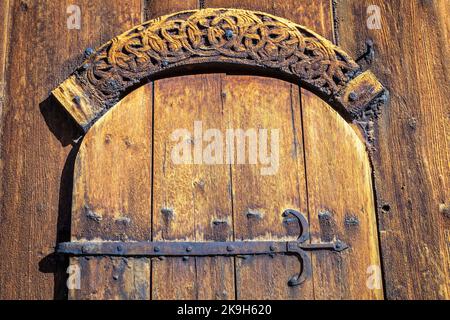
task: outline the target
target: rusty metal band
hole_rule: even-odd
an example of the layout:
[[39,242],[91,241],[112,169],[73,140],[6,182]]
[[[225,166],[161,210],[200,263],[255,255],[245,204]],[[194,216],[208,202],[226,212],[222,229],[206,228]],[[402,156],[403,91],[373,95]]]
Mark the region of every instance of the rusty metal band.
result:
[[325,250],[329,250],[339,252],[345,250],[348,246],[343,242],[338,240],[334,242],[326,243],[308,243],[309,237],[309,226],[305,217],[300,213],[294,210],[287,210],[282,214],[286,218],[292,215],[298,222],[301,229],[300,235],[296,241],[240,241],[218,242],[172,242],[166,241],[148,242],[150,241],[138,242],[100,241],[76,242],[70,242],[60,243],[56,249],[57,253],[78,256],[117,256],[140,257],[185,257],[196,256],[200,257],[211,256],[248,256],[284,254],[296,256],[300,262],[301,266],[299,273],[291,277],[288,283],[292,287],[300,284],[310,277],[312,272],[311,261],[306,251]]

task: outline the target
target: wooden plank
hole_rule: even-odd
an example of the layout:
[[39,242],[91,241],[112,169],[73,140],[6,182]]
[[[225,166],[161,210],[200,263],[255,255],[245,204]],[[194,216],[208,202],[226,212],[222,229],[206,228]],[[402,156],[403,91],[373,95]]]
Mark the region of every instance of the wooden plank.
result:
[[[230,179],[229,168],[225,165],[210,165],[194,157],[194,153],[202,155],[201,147],[209,144],[203,140],[201,135],[194,136],[195,121],[200,121],[204,132],[211,127],[223,131],[225,123],[225,114],[222,109],[221,94],[221,76],[218,74],[186,76],[155,81],[154,114],[154,150],[153,241],[225,241],[232,240],[232,208],[229,193]],[[152,269],[152,298],[157,299],[234,299],[234,269],[233,258],[225,257],[214,258],[170,258],[154,261]],[[186,164],[173,156],[179,154],[176,148],[181,145],[190,149],[183,155],[191,154],[192,164]],[[178,132],[182,128],[189,132]],[[199,154],[194,148],[200,148]]]
[[[96,240],[131,241],[151,241],[151,189],[152,169],[151,164],[152,142],[152,84],[148,84],[132,92],[114,107],[89,130],[82,143],[75,164],[72,216],[72,241]],[[150,260],[134,258],[127,259],[115,258],[73,258],[70,265],[78,265],[81,277],[81,286],[79,290],[69,290],[69,298],[75,299],[150,299]]]
[[[9,38],[11,31],[10,25],[11,19],[10,13],[11,9],[11,3],[9,0],[0,3],[0,21],[2,21],[0,36],[0,100],[0,139],[1,139],[4,120],[2,119],[4,106],[6,97],[5,98],[6,83],[7,75],[6,75],[8,60],[8,48]],[[2,148],[0,148],[0,175],[3,171],[3,163]],[[4,191],[3,188],[4,187],[2,183],[0,183],[0,198],[3,198]],[[1,278],[0,280],[0,289],[1,287]]]
[[[378,260],[375,217],[373,213],[373,200],[371,191],[370,170],[368,159],[364,154],[358,154],[361,150],[361,141],[351,133],[347,124],[328,106],[315,96],[307,94],[302,96],[303,106],[308,117],[303,120],[305,127],[316,127],[321,121],[318,113],[334,125],[329,128],[325,127],[313,132],[309,131],[305,133],[310,147],[325,140],[330,140],[328,135],[333,134],[335,130],[340,130],[339,134],[352,137],[351,141],[345,142],[344,150],[348,153],[336,157],[344,161],[334,163],[334,170],[343,170],[337,164],[349,161],[359,161],[361,178],[354,183],[362,188],[362,196],[349,201],[349,211],[363,203],[370,218],[361,222],[357,235],[352,231],[351,241],[366,241],[367,245],[362,247],[356,255],[351,257],[351,263],[357,263],[368,264],[364,266],[360,265],[361,274],[353,279],[343,277],[341,281],[336,274],[330,276],[329,281],[335,285],[335,290],[327,290],[328,286],[324,277],[314,280],[315,298],[335,298],[343,296],[358,298],[382,297],[380,290],[368,291],[365,283],[367,279],[366,269],[371,265],[378,265]],[[274,1],[250,9],[260,10],[283,16],[314,30],[329,39],[333,39],[331,1],[302,2],[299,6],[298,2],[286,1],[281,5]],[[321,171],[312,171],[317,162],[319,167],[324,161],[314,153],[307,157],[307,176],[316,181],[313,188],[308,190],[308,194],[312,194],[313,201],[318,194],[322,188],[325,190],[330,189],[329,180],[316,180]],[[314,259],[315,274],[333,274],[335,268],[339,269],[337,262],[337,256],[329,253],[319,253],[320,259]],[[318,203],[310,203],[311,224],[314,231],[313,235],[317,237],[315,241],[320,240],[320,235],[317,231],[319,227],[317,217]],[[327,197],[321,200],[321,205],[331,207],[342,205],[338,199]],[[320,149],[326,159],[336,154],[331,144]],[[344,188],[349,184],[352,178],[344,171],[340,182]],[[223,1],[207,0],[206,5],[221,7]],[[337,219],[345,219],[349,213],[337,212]],[[248,8],[248,4],[239,0],[238,8]],[[347,282],[355,281],[355,286],[350,284],[348,288],[344,289]],[[338,228],[333,230],[338,234],[345,231]],[[335,257],[335,259],[326,261],[324,257]],[[365,230],[370,230],[368,238],[364,234]],[[357,212],[358,218],[363,213]],[[234,6],[227,1],[226,5]],[[336,287],[344,283],[342,288]],[[312,150],[306,149],[306,154]],[[323,265],[318,267],[316,262]],[[320,109],[316,113],[315,109]],[[328,191],[333,193],[333,189]]]
[[[350,258],[347,253],[341,253],[345,258],[341,260],[338,255],[322,252],[313,255],[314,275],[314,298],[319,299],[335,299],[340,297],[357,298],[380,298],[382,294],[381,290],[370,291],[365,284],[368,276],[366,272],[370,265],[379,265],[377,247],[376,221],[373,209],[373,198],[371,189],[370,166],[364,147],[343,119],[326,104],[317,97],[302,89],[302,105],[306,160],[306,171],[308,187],[308,197],[310,221],[314,241],[327,241],[331,233],[344,236],[351,233],[348,241],[354,243],[363,242],[362,246],[358,245],[353,248]],[[276,6],[276,13],[290,19],[295,22],[304,25],[329,39],[334,39],[331,1],[303,1],[301,5],[296,2],[289,1],[285,4]],[[318,213],[325,210],[333,211],[336,221],[341,220],[341,225],[327,229],[318,219]],[[360,194],[356,197],[349,197],[344,193],[341,198],[335,197],[338,183],[342,190],[356,187],[361,189]],[[360,270],[356,276],[353,271],[348,278],[342,270],[342,262],[357,266]],[[340,164],[347,163],[358,163],[358,171],[353,171],[355,177]],[[360,220],[357,228],[345,225],[342,221],[356,217]],[[330,181],[329,176],[339,176],[339,180]],[[335,139],[338,139],[340,151],[336,150]],[[369,219],[359,209],[363,206]],[[345,199],[345,209],[344,207],[341,199]],[[357,212],[352,215],[351,210]],[[348,141],[343,137],[349,137]],[[358,253],[354,254],[357,249]]]
[[[1,118],[4,101],[4,95],[6,83],[6,72],[9,37],[11,31],[10,26],[11,19],[10,14],[11,6],[11,2],[8,0],[0,3],[0,21],[2,21],[0,37],[0,91],[0,120]],[[0,135],[1,133],[1,122],[0,124]]]
[[69,298],[75,300],[150,300],[150,259],[146,258],[128,258],[106,257],[80,257],[78,258],[71,258],[71,265],[75,265],[79,267],[81,277],[80,280],[80,290],[69,290]]
[[[448,185],[449,167],[448,121],[450,90],[448,67],[450,56],[448,48],[450,24],[450,8],[447,0],[429,1],[358,1],[346,0],[337,2],[340,45],[353,56],[363,53],[366,39],[372,39],[375,45],[375,58],[370,67],[391,92],[390,102],[380,121],[379,139],[376,143],[377,152],[373,162],[378,169],[375,175],[378,198],[378,213],[381,231],[381,241],[386,287],[386,294],[388,299],[450,299],[450,257],[445,253],[449,243],[445,235],[450,226],[448,211],[450,189]],[[366,28],[368,17],[367,10],[369,5],[376,5],[380,10],[381,30]]]
[[68,159],[72,141],[78,134],[72,123],[53,99],[49,99],[49,92],[65,79],[81,61],[83,51],[86,47],[98,45],[139,22],[141,1],[133,0],[125,4],[121,1],[99,1],[95,2],[80,0],[78,4],[82,11],[81,30],[67,30],[67,8],[72,1],[13,1],[11,10],[11,35],[8,43],[9,61],[7,65],[8,83],[5,92],[5,103],[3,109],[1,147],[2,162],[1,177],[3,193],[1,204],[0,242],[3,246],[0,255],[0,299],[48,299],[61,297],[65,291],[66,263],[60,264],[52,253],[57,241],[68,240],[72,181],[73,152]]
[[[364,144],[351,127],[329,106],[316,96],[302,89],[302,106],[308,198],[308,205],[313,241],[330,241],[337,237],[351,245],[351,249],[338,255],[328,252],[318,252],[313,254],[314,278],[314,299],[380,299],[383,295],[380,283],[372,284],[371,289],[366,285],[369,275],[366,270],[380,271],[376,218],[374,208],[374,199],[372,191],[371,168]],[[331,1],[313,2],[296,7],[283,6],[284,13],[295,22],[305,25],[328,39],[334,39]],[[352,164],[349,166],[341,165],[344,163]]]
[[145,8],[144,13],[145,20],[149,20],[157,17],[176,12],[185,10],[198,9],[199,7],[199,0],[185,0],[181,1],[177,0],[144,0],[144,4]]
[[246,0],[204,0],[204,8],[231,8],[251,10],[267,12],[268,13],[272,13],[274,2],[273,0],[262,0],[258,1]]
[[[268,13],[288,19],[294,22],[305,26],[314,31],[320,33],[321,30],[332,30],[332,20],[330,19],[331,7],[331,0],[304,0],[300,1],[296,0],[285,0],[281,1],[277,0],[261,0],[257,1],[249,0],[205,0],[204,2],[206,8],[234,8],[267,12]],[[327,34],[320,34],[323,36],[327,37]],[[333,40],[332,36],[327,39]]]
[[[385,264],[388,298],[448,298],[449,290],[448,228],[448,145],[445,122],[447,113],[448,81],[445,62],[449,60],[445,45],[448,41],[448,8],[445,1],[436,1],[432,3],[406,2],[387,4],[375,1],[382,9],[383,30],[361,30],[360,26],[365,24],[367,6],[373,2],[340,1],[338,5],[338,17],[341,21],[341,38],[344,47],[356,56],[360,53],[365,39],[370,36],[374,38],[379,55],[375,62],[375,73],[396,92],[387,114],[382,118],[383,128],[378,145],[382,157],[375,159],[383,170],[376,175],[382,201],[379,201],[383,249],[387,252]],[[61,127],[61,123],[69,123],[67,118],[56,111],[54,102],[47,100],[38,108],[38,104],[44,101],[49,91],[65,78],[81,58],[77,53],[87,46],[94,46],[135,24],[139,18],[140,0],[125,4],[116,2],[89,4],[89,10],[83,10],[83,28],[79,31],[69,31],[62,27],[66,22],[65,10],[69,2],[54,3],[40,2],[13,2],[12,25],[16,33],[12,35],[7,73],[11,75],[10,86],[5,92],[7,102],[4,106],[4,133],[1,139],[2,171],[2,194],[0,241],[4,249],[0,254],[0,298],[50,298],[59,292],[58,286],[64,286],[64,281],[56,279],[56,288],[52,288],[55,263],[51,255],[57,229],[59,241],[66,239],[70,204],[70,198],[72,162],[68,161],[62,174],[69,149],[68,144],[75,135],[75,130],[68,126]],[[235,7],[240,6],[279,14],[305,25],[312,26],[304,17],[311,16],[316,21],[325,26],[331,24],[331,19],[316,19],[329,9],[329,1],[324,1],[314,16],[315,5],[307,6],[305,1],[297,7],[294,2],[283,3],[277,10],[285,10],[282,14],[275,12],[277,1],[244,2],[226,2]],[[358,154],[347,156],[357,160],[364,175],[359,183],[365,190],[368,182],[364,157]],[[413,35],[422,34],[422,30],[437,30],[423,41],[416,41]],[[334,125],[344,135],[348,134],[337,121]],[[411,66],[406,72],[401,68],[391,67],[399,64]],[[312,108],[311,119],[320,117]],[[355,136],[350,135],[350,140],[358,147]],[[311,103],[304,97],[304,104],[308,107]],[[312,133],[323,134],[323,130],[319,129]],[[397,25],[405,26],[401,31],[397,30]],[[88,2],[80,1],[83,9]],[[405,12],[405,16],[399,17],[398,12]],[[37,50],[26,50],[30,46]],[[344,175],[343,183],[349,179]],[[313,102],[317,107],[321,102]]]
[[148,84],[134,91],[124,98],[103,117],[97,121],[85,136],[81,145],[75,162],[72,213],[72,241],[92,240],[98,238],[103,240],[122,241],[140,241],[151,240],[151,185],[152,169],[151,164],[152,142],[152,85]]
[[[282,215],[285,209],[296,209],[306,214],[307,210],[300,112],[300,103],[299,88],[295,85],[275,79],[249,76],[227,76],[223,81],[224,103],[224,112],[228,117],[228,127],[234,129],[253,130],[259,140],[257,148],[250,152],[250,138],[246,138],[245,150],[236,149],[234,158],[237,162],[237,152],[245,152],[245,164],[235,164],[231,165],[235,239],[238,241],[260,239],[272,240],[277,239],[295,239],[299,234],[299,227],[284,225]],[[312,282],[308,281],[300,286],[290,288],[286,281],[300,269],[299,261],[292,257],[282,256],[263,256],[259,257],[248,257],[236,260],[236,290],[238,299],[297,299],[312,298]],[[256,161],[250,159],[250,155],[260,154],[262,144],[268,149],[263,155],[271,156],[270,162],[262,163],[261,154]],[[260,129],[267,129],[267,141],[260,134]],[[279,140],[277,145],[277,135]]]
[[303,91],[302,100],[303,122],[305,145],[308,198],[312,236],[315,241],[330,241],[337,238],[349,244],[351,248],[337,255],[331,252],[317,252],[313,255],[315,299],[381,299],[383,295],[381,277],[366,285],[371,272],[377,272],[374,277],[381,276],[374,198],[372,190],[371,168],[365,144],[349,124],[326,104],[308,92]]

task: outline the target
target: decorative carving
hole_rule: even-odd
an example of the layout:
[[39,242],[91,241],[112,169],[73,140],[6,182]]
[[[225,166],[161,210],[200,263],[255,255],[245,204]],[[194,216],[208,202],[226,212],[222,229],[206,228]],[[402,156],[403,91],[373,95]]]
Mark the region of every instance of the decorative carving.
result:
[[[129,88],[168,68],[210,62],[220,62],[242,64],[276,70],[292,76],[309,89],[332,103],[339,104],[344,111],[346,106],[340,99],[341,93],[350,81],[360,73],[360,67],[347,54],[327,40],[308,29],[287,20],[264,13],[234,9],[204,9],[180,12],[154,19],[136,27],[113,39],[90,54],[81,67],[77,69],[73,77],[67,80],[66,90],[60,87],[54,91],[56,97],[69,109],[74,109],[74,96],[77,110],[68,110],[85,129],[94,121],[119,100]],[[77,92],[76,96],[69,91]]]
[[355,115],[356,120],[354,122],[360,126],[364,135],[368,151],[372,153],[375,151],[374,146],[375,139],[378,134],[375,130],[377,130],[376,122],[380,116],[382,107],[386,105],[389,99],[389,92],[385,89],[382,94],[378,96],[374,99],[364,109],[360,110],[356,116]]

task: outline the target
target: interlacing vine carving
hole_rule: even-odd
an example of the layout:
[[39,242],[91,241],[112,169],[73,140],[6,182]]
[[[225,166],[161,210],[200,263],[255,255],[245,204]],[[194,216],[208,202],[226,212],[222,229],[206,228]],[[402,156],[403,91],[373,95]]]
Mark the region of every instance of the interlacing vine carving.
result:
[[82,87],[97,104],[109,107],[118,101],[122,93],[130,87],[152,75],[167,68],[191,64],[222,61],[276,69],[296,77],[302,83],[319,89],[319,93],[331,97],[336,96],[359,71],[359,66],[344,52],[327,40],[304,27],[281,18],[258,12],[233,9],[206,9],[180,12],[149,21],[115,38],[90,55],[75,75]]
[[154,19],[136,27],[111,40],[96,50],[85,50],[88,57],[76,71],[52,92],[76,122],[86,131],[126,94],[138,85],[159,77],[167,76],[166,70],[186,71],[177,67],[224,65],[232,64],[240,66],[245,65],[252,67],[245,70],[256,73],[260,71],[270,76],[277,74],[294,81],[319,96],[327,102],[347,120],[358,119],[370,103],[385,92],[385,88],[368,69],[363,73],[357,63],[342,50],[311,30],[282,18],[259,12],[235,9],[203,9],[180,12]]

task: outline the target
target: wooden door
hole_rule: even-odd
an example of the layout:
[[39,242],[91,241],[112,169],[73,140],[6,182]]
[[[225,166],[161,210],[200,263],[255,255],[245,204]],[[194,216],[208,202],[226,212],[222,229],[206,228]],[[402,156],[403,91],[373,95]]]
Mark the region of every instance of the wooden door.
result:
[[[79,149],[75,165],[72,211],[72,242],[61,246],[59,251],[73,254],[71,264],[80,276],[80,284],[69,291],[71,299],[378,299],[383,298],[371,167],[364,137],[356,125],[352,125],[330,106],[295,82],[270,76],[252,75],[252,69],[230,73],[195,73],[161,78],[135,88],[104,114],[93,108],[89,109],[86,101],[92,98],[92,93],[80,93],[70,100],[71,114],[87,131]],[[279,245],[295,243],[307,224],[310,234],[305,240],[302,258],[277,249]],[[231,253],[242,243],[251,246],[256,243],[271,244],[269,252]],[[195,255],[198,244],[224,244],[227,252]],[[66,82],[70,85],[54,93],[63,104],[69,91],[77,91],[73,78]],[[282,214],[288,210],[299,212],[306,221],[301,223]],[[366,100],[377,90],[362,93],[360,86],[351,84],[352,90]],[[177,243],[185,246],[186,254],[167,254],[177,249]],[[96,120],[89,129],[83,119],[90,117]],[[304,277],[293,286],[300,269]],[[153,250],[142,255],[142,245]],[[347,250],[336,250],[338,245],[348,246]],[[242,145],[238,143],[238,133],[242,133]],[[319,251],[321,244],[329,247]],[[303,273],[309,266],[311,273]]]
[[[82,257],[72,260],[79,266],[82,282],[79,290],[71,290],[71,298],[208,299],[301,299],[382,298],[381,287],[368,287],[370,268],[379,266],[379,258],[370,166],[364,144],[352,128],[324,103],[308,93],[302,94],[298,86],[285,81],[265,77],[218,74],[198,74],[165,79],[150,83],[131,93],[90,129],[80,148],[75,167],[72,240],[157,241],[194,241],[294,240],[299,232],[298,226],[283,221],[282,212],[287,209],[295,209],[305,214],[310,221],[312,243],[341,239],[351,247],[340,253],[323,251],[311,253],[313,276],[300,286],[290,287],[286,281],[299,269],[299,261],[292,256],[187,257],[122,258]],[[268,164],[248,164],[248,145],[245,150],[247,163],[235,164],[219,163],[215,164],[197,163],[179,164],[172,162],[172,152],[181,141],[172,139],[176,130],[185,129],[184,141],[193,148],[201,143],[203,154],[210,142],[193,135],[201,122],[203,134],[213,128],[225,134],[227,128],[243,129],[266,128],[271,139],[271,130],[279,130],[279,156],[277,171],[271,175],[263,175],[261,170]],[[325,135],[331,126],[336,135]]]

